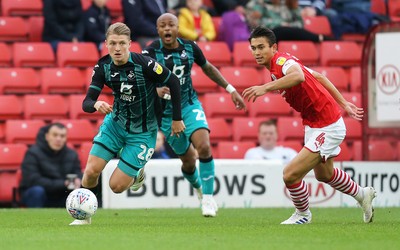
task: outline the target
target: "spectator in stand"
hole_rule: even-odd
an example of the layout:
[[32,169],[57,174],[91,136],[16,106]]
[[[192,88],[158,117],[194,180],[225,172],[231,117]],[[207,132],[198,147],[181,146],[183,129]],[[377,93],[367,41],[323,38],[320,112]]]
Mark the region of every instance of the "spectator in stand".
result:
[[111,23],[111,19],[110,12],[106,5],[107,0],[92,0],[92,5],[86,10],[84,14],[85,34],[85,41],[97,43],[96,44],[100,52],[104,44],[105,39],[106,39],[105,35],[106,31]]
[[57,50],[57,46],[59,42],[76,42],[83,41],[84,31],[83,11],[82,6],[80,0],[43,0],[43,7],[44,25],[42,37],[44,42],[49,42],[52,46],[55,52]]
[[248,37],[249,37],[250,33],[249,27],[247,23],[245,13],[245,9],[242,5],[236,4],[231,4],[231,10],[224,13],[221,18],[222,21],[219,30],[218,39],[227,43],[231,51],[233,51],[233,46],[236,41],[247,41]]
[[353,33],[366,34],[372,26],[381,22],[385,22],[390,20],[385,16],[380,15],[371,12],[371,0],[331,0],[331,8],[326,10],[325,15],[328,16],[334,35],[336,39],[340,39],[343,33]]
[[278,129],[275,120],[266,120],[268,121],[261,122],[259,126],[258,136],[258,140],[259,146],[257,147],[248,149],[244,157],[245,159],[252,160],[263,160],[274,159],[281,160],[284,165],[288,164],[297,154],[298,152],[291,148],[279,146],[277,146],[278,136]]
[[298,3],[301,10],[301,15],[303,18],[306,17],[312,17],[320,15],[324,15],[325,7],[326,9],[326,4],[325,0],[298,0]]
[[186,0],[186,7],[180,9],[180,12],[178,17],[179,25],[179,33],[181,37],[189,40],[205,42],[206,41],[213,41],[216,37],[216,33],[214,25],[210,14],[206,10],[202,8],[203,2],[202,0]]
[[141,47],[144,48],[148,42],[158,38],[158,35],[156,25],[157,19],[161,14],[165,13],[168,7],[166,0],[122,0],[122,4],[124,20],[125,24],[132,30],[131,35],[131,39],[140,43]]
[[154,154],[152,155],[152,159],[169,159],[170,157],[168,154],[167,150],[166,152],[165,142],[165,138],[162,132],[160,131],[158,131]]
[[185,7],[186,5],[186,0],[168,0],[167,2],[168,8],[168,12],[177,16],[179,12],[180,8]]
[[315,34],[304,29],[300,8],[298,6],[298,0],[285,0],[284,2],[280,0],[260,0],[251,0],[247,6],[249,11],[248,18],[251,27],[262,26],[267,27],[272,30],[275,34],[278,42],[285,40],[303,40],[317,42],[321,42],[325,40],[330,40],[332,39],[321,34]]
[[214,6],[215,11],[218,16],[222,16],[225,12],[230,11],[232,10],[231,6],[233,5],[237,6],[238,5],[245,7],[249,0],[212,0],[212,2]]
[[55,123],[42,127],[39,132],[36,139],[36,144],[32,145],[26,153],[21,166],[22,170],[22,179],[20,187],[22,203],[28,207],[64,207],[66,198],[71,191],[80,187],[82,174],[81,167],[77,152],[66,145],[67,141],[67,129],[62,123]]

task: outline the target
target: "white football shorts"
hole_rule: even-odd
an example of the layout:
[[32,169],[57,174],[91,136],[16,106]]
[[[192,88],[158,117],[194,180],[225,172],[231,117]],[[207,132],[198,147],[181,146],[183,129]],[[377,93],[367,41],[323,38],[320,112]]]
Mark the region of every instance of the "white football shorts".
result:
[[305,135],[304,139],[305,147],[312,152],[319,152],[322,158],[323,163],[329,158],[337,156],[341,150],[340,145],[344,139],[346,135],[346,127],[342,117],[339,120],[332,124],[322,128],[312,128],[308,126],[305,126]]

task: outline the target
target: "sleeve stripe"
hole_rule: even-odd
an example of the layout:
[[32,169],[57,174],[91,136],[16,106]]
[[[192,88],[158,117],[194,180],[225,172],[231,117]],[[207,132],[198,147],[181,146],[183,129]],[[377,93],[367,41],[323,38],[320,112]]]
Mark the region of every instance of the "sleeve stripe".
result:
[[89,88],[92,88],[100,92],[101,90],[102,89],[98,87],[93,85],[90,85]]
[[168,75],[162,84],[165,84],[169,79],[171,74],[171,70],[168,74]]

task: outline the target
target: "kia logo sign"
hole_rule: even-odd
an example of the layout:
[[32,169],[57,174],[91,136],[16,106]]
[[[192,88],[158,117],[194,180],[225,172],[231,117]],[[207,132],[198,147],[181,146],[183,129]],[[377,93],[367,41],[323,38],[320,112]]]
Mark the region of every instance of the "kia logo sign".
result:
[[[336,190],[327,184],[317,181],[314,176],[306,176],[305,178],[306,184],[307,184],[310,197],[310,204],[318,204],[323,203],[327,201],[332,198],[335,194]],[[286,187],[284,187],[284,193],[286,197],[290,200],[290,195]]]
[[393,65],[386,65],[382,67],[377,76],[377,83],[380,90],[384,93],[388,95],[391,95],[397,92],[400,86],[400,73],[398,69]]

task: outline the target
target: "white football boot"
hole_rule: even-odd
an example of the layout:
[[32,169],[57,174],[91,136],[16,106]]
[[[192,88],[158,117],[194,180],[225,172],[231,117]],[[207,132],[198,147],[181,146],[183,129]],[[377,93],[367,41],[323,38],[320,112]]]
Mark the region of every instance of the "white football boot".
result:
[[79,220],[77,220],[77,219],[70,223],[69,225],[73,226],[78,225],[90,225],[91,223],[91,218],[87,218],[89,219]]
[[131,191],[135,191],[134,192],[139,190],[142,186],[145,180],[146,174],[145,176],[144,167],[139,170],[137,175],[135,181],[130,188]]
[[373,199],[377,196],[375,189],[372,187],[366,187],[362,188],[363,195],[363,199],[359,203],[363,211],[363,218],[365,223],[369,223],[373,221],[374,211],[372,204]]
[[217,204],[214,199],[212,195],[203,195],[203,198],[201,202],[202,214],[205,217],[215,217],[218,210],[218,208]]
[[307,224],[311,223],[312,217],[312,215],[310,211],[306,212],[298,212],[297,209],[296,210],[289,219],[288,219],[280,223],[283,224]]

